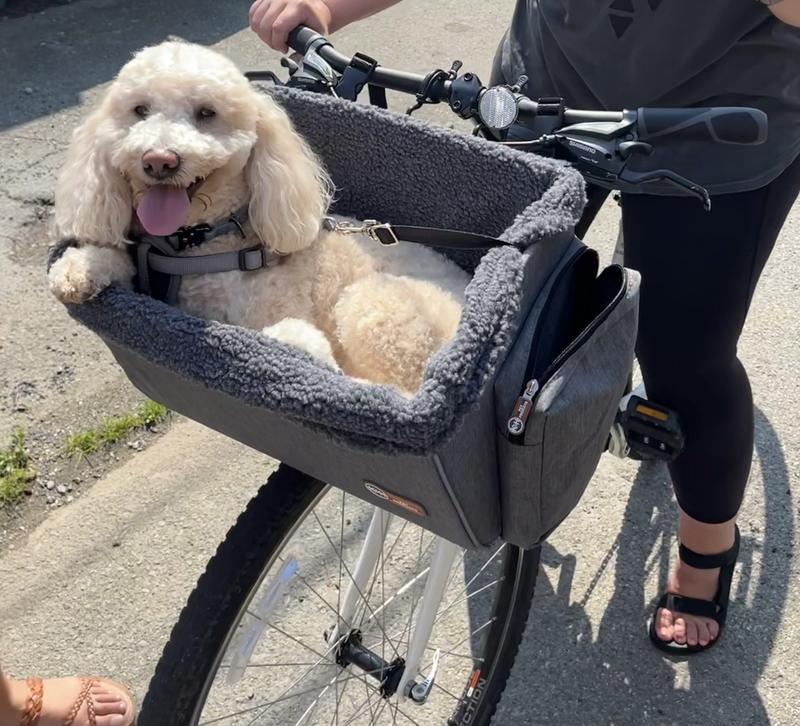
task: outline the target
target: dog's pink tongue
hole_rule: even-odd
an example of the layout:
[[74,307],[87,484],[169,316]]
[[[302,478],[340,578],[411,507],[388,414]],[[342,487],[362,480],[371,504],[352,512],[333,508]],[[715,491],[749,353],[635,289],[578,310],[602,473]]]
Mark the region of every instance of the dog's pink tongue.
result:
[[136,209],[137,215],[145,230],[150,234],[163,236],[172,234],[185,223],[190,205],[190,201],[186,190],[178,187],[165,185],[151,186]]

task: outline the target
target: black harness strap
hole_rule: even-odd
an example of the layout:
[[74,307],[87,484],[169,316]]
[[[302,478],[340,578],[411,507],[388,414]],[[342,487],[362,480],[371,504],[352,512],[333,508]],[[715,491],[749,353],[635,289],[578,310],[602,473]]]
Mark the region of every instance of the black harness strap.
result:
[[236,234],[245,239],[244,224],[247,209],[242,209],[217,225],[202,224],[181,228],[171,235],[161,236],[144,234],[134,240],[134,258],[137,269],[137,286],[140,292],[150,295],[170,304],[176,303],[183,276],[235,271],[248,272],[270,267],[279,263],[282,256],[268,250],[261,245],[256,245],[243,249],[203,255],[179,255],[184,251],[225,235]]

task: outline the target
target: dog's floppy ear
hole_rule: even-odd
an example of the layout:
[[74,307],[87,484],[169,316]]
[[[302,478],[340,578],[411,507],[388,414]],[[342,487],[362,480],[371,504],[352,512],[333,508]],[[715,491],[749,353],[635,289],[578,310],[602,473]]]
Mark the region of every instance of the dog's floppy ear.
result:
[[319,234],[323,216],[326,212],[331,199],[330,182],[318,159],[293,127],[286,113],[278,104],[261,92],[253,91],[258,106],[257,137],[247,168],[247,179],[250,190],[249,218],[254,230],[263,242],[276,252],[288,254],[305,248],[312,244]]
[[56,232],[60,238],[72,238],[104,244],[122,244],[131,221],[132,207],[130,187],[126,179],[111,166],[110,147],[113,132],[110,128],[106,111],[102,106],[90,115],[74,132],[64,165],[57,181],[55,196],[55,220]]

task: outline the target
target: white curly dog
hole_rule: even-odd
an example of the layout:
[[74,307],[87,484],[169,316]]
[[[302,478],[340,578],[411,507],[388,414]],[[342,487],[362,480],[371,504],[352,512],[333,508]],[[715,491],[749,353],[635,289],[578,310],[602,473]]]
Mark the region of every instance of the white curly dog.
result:
[[328,231],[321,225],[331,199],[331,185],[323,168],[276,101],[253,88],[230,60],[207,48],[182,42],[168,42],[139,51],[121,70],[98,107],[75,132],[55,192],[55,221],[58,238],[78,241],[53,264],[48,274],[51,291],[63,302],[83,303],[111,284],[130,287],[135,271],[126,245],[137,231],[166,236],[185,226],[218,223],[245,206],[249,211],[243,234],[223,235],[182,253],[190,255],[242,249],[258,243],[283,256],[278,265],[254,271],[188,275],[183,279],[177,304],[192,315],[256,329],[302,348],[358,379],[394,384],[407,393],[418,389],[429,356],[456,334],[468,275],[449,260],[427,248],[406,243],[386,248],[367,238]]

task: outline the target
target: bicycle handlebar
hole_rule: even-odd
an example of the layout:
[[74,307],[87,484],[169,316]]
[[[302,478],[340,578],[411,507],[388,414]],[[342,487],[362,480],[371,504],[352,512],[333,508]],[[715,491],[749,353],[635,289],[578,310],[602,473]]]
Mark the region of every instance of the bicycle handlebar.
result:
[[756,109],[739,107],[679,108],[638,108],[638,123],[639,139],[646,140],[678,133],[682,136],[713,140],[718,143],[746,145],[758,145],[767,140],[767,117],[764,112]]
[[[639,108],[634,115],[639,139],[643,141],[679,134],[683,137],[700,139],[711,142],[744,145],[759,145],[767,139],[767,116],[762,110],[740,107],[712,107],[708,108]],[[312,49],[337,72],[343,72],[352,59],[334,49],[326,38],[308,27],[300,26],[289,34],[289,46],[304,56]],[[417,95],[423,87],[426,79],[421,75],[376,66],[369,82],[391,90]],[[620,123],[632,116],[628,112],[581,110],[564,108],[563,121],[565,126],[583,123]],[[427,94],[433,102],[449,101],[452,84],[450,80],[442,79],[431,84]],[[520,97],[518,103],[520,118],[534,119],[538,114],[539,104],[526,97]]]

